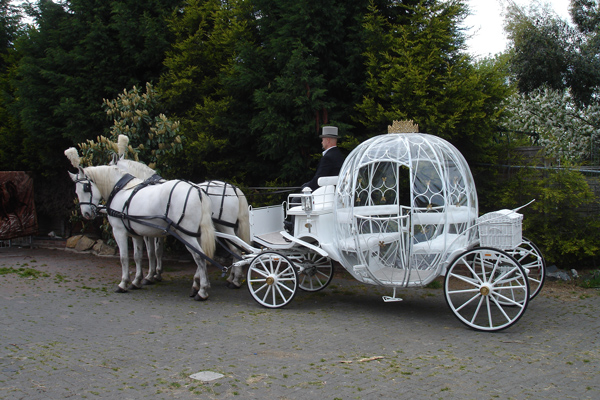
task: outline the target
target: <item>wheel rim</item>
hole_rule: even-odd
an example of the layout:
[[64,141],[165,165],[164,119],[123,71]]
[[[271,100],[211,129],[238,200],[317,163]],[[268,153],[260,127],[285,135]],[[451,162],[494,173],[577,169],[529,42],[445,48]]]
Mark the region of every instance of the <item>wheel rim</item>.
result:
[[331,281],[333,276],[333,263],[329,257],[321,256],[320,254],[311,252],[302,256],[301,263],[303,267],[302,271],[299,275],[299,288],[305,291],[312,292],[324,289]]
[[508,328],[515,323],[523,314],[526,309],[529,298],[529,288],[526,272],[513,257],[503,251],[487,248],[478,248],[463,253],[454,261],[446,273],[444,290],[447,303],[459,320],[471,328],[484,331],[496,331]]
[[277,308],[282,307],[289,303],[295,295],[297,290],[297,273],[291,261],[281,254],[268,252],[258,255],[252,262],[248,270],[247,279],[249,290],[255,300],[260,304],[269,308]]
[[509,251],[509,252],[521,265],[525,270],[527,274],[530,288],[530,299],[533,299],[541,290],[544,284],[545,280],[546,267],[544,258],[537,246],[527,238],[523,237],[521,243],[516,248]]

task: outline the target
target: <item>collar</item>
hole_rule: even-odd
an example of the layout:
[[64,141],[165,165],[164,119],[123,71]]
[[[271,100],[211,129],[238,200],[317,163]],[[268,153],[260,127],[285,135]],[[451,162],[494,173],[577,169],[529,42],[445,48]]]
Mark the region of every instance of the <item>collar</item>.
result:
[[323,151],[322,154],[323,155],[324,155],[330,150],[338,146],[333,146],[329,148],[328,149]]

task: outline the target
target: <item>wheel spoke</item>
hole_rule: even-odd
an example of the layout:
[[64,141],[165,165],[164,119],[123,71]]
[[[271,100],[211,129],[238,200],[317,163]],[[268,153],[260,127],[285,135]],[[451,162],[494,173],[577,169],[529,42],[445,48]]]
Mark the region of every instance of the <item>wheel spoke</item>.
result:
[[[507,322],[510,322],[512,317],[508,316],[503,307],[493,296],[492,299],[493,300],[497,307],[505,318]],[[521,304],[517,303],[513,304],[518,307],[522,306]],[[490,319],[491,317],[491,311],[490,313]]]
[[[482,304],[484,300],[484,298],[482,295],[479,300],[479,302],[473,314],[473,316],[471,320],[472,325],[479,314],[480,309]],[[458,312],[458,309],[457,310]]]
[[486,306],[488,314],[488,323],[489,323],[488,327],[490,327],[490,328],[494,326],[493,323],[492,310],[491,312],[490,300],[489,296],[486,296],[485,300],[486,302]]
[[[265,285],[266,287],[265,293],[262,299],[262,301],[266,303],[267,299],[267,298],[271,292],[271,288],[272,289],[270,285]],[[273,303],[270,304],[274,304],[274,301]]]
[[461,275],[459,275],[452,273],[451,276],[470,284],[475,285],[482,283],[479,279],[477,281],[471,278]]
[[[511,298],[507,297],[496,291],[495,294],[498,297],[509,303],[509,305],[517,306],[521,306],[522,304],[523,303],[514,300],[515,295]],[[525,286],[519,286],[521,287],[514,286],[516,287],[499,288],[495,290],[504,289],[510,289],[512,294],[513,292],[514,294],[514,289],[525,289]]]
[[467,301],[460,306],[461,307],[456,308],[456,311],[459,311],[476,299],[481,296],[478,290],[477,293],[477,294]]

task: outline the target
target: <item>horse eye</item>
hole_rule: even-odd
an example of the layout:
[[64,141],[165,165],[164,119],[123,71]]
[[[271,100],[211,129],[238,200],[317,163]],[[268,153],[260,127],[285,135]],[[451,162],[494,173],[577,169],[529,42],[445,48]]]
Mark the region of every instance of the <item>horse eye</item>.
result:
[[84,183],[83,186],[83,191],[87,193],[91,193],[91,184],[89,183]]

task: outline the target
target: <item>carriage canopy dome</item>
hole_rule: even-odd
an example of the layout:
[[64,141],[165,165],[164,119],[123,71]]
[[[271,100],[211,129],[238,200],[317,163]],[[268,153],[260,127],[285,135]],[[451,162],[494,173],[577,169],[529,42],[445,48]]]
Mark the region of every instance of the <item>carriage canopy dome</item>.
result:
[[[406,285],[412,285],[411,280],[416,278],[415,285],[424,283],[430,274],[425,271],[438,268],[448,253],[468,242],[478,215],[477,195],[472,175],[463,155],[449,142],[433,135],[417,133],[392,133],[371,138],[354,149],[345,161],[340,172],[336,190],[334,243],[344,264],[355,265],[354,274],[357,279],[365,281],[375,280],[377,284],[398,285],[399,278]],[[407,277],[409,266],[423,271],[418,277]]]

